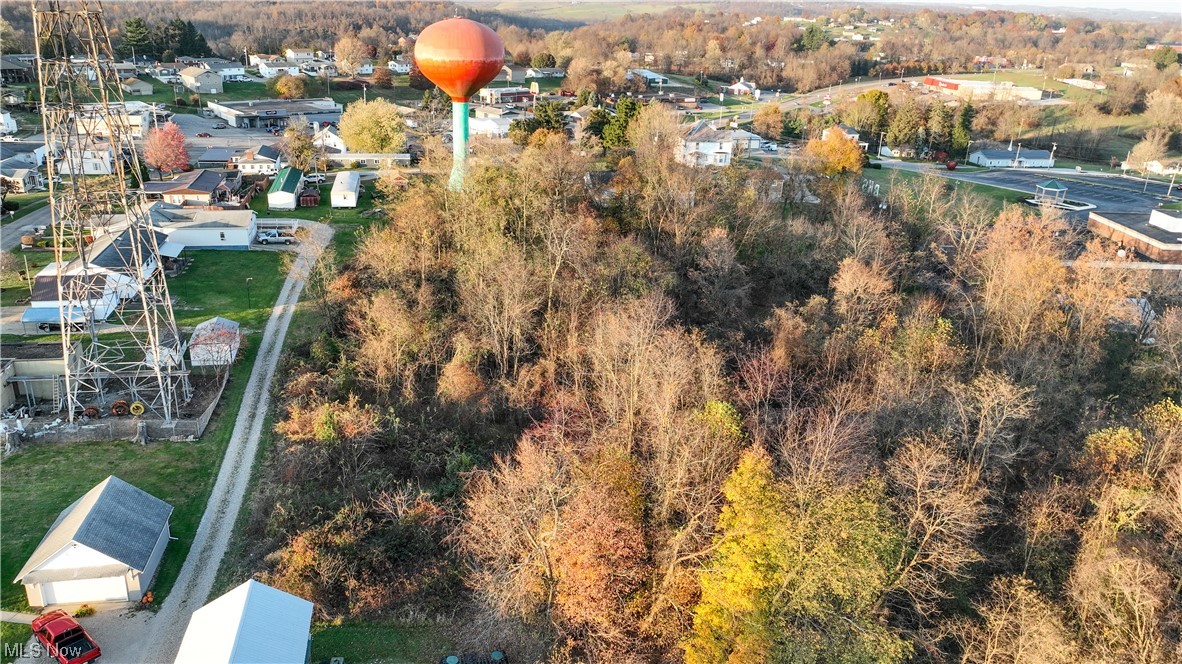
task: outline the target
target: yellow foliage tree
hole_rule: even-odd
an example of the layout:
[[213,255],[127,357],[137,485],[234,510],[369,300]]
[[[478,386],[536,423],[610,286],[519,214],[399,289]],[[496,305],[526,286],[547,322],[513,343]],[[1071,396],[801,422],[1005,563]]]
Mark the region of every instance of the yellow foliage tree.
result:
[[379,98],[371,101],[355,101],[348,106],[342,115],[339,125],[340,134],[349,150],[354,152],[385,153],[402,151],[406,144],[406,123],[395,106],[386,100]]
[[825,175],[832,176],[848,173],[857,173],[861,171],[863,159],[862,150],[856,141],[839,135],[832,135],[826,139],[813,139],[806,144],[805,151],[806,155],[816,162],[820,171]]

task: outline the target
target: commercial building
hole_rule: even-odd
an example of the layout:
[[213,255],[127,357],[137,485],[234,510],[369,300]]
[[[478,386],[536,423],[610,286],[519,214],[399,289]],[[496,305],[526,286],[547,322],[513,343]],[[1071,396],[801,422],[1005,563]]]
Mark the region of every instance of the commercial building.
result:
[[946,94],[974,102],[981,101],[1038,101],[1044,97],[1044,91],[1034,87],[1015,86],[1012,81],[987,81],[933,77],[924,78],[923,85]]
[[1153,260],[1168,263],[1182,263],[1182,212],[1156,209],[1149,212],[1130,213],[1090,212],[1088,219],[1088,228],[1097,235],[1122,244]]
[[514,103],[522,102],[531,100],[534,97],[528,88],[514,86],[510,87],[494,88],[490,87],[482,88],[478,94],[479,99],[482,103],[489,104]]
[[239,101],[207,102],[207,108],[229,125],[242,128],[286,127],[292,117],[300,116],[311,123],[339,122],[343,106],[329,97],[320,98],[286,100],[278,99]]

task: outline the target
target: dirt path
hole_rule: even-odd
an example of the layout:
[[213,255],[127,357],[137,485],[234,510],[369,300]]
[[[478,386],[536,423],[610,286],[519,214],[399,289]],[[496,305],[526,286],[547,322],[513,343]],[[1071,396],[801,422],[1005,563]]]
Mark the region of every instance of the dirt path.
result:
[[304,286],[307,273],[332,237],[332,229],[305,221],[308,226],[319,226],[299,245],[298,254],[269,319],[221,467],[191,548],[174,586],[161,608],[142,628],[135,624],[128,624],[128,628],[139,628],[135,641],[140,645],[139,651],[128,652],[128,657],[119,661],[159,664],[173,661],[192,612],[205,604],[227,546],[248,485],[268,407],[270,388],[289,324]]

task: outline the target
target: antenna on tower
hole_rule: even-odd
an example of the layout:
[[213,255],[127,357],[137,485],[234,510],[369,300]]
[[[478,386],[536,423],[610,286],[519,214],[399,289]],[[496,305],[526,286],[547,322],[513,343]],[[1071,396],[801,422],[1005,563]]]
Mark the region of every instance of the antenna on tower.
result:
[[184,357],[185,349],[176,324],[159,250],[161,236],[152,226],[139,188],[143,173],[134,145],[129,113],[118,84],[112,85],[115,61],[100,2],[79,0],[66,9],[59,0],[32,3],[43,130],[46,142],[54,252],[53,278],[56,282],[64,366],[61,400],[54,409],[64,408],[70,425],[91,399],[105,407],[112,398],[142,403],[146,414],[160,418],[166,426],[173,424],[193,394]]

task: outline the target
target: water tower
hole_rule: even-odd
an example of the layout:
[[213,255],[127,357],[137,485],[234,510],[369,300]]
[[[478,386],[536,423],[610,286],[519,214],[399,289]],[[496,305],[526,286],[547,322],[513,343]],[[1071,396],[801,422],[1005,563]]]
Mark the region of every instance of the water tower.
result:
[[501,71],[504,64],[504,45],[498,35],[486,25],[466,18],[454,17],[436,22],[422,31],[415,45],[414,56],[420,72],[450,96],[453,102],[453,164],[449,185],[453,189],[460,189],[463,183],[467,153],[469,98],[494,79]]

